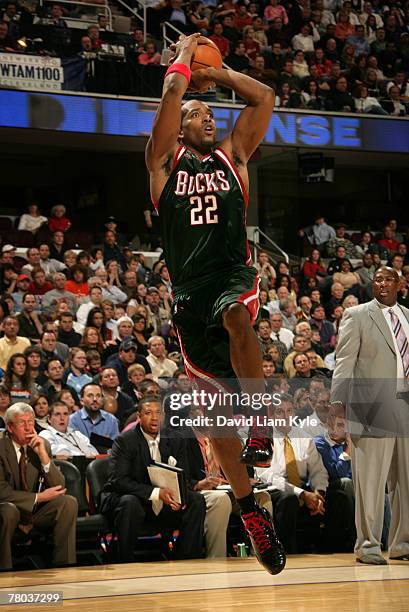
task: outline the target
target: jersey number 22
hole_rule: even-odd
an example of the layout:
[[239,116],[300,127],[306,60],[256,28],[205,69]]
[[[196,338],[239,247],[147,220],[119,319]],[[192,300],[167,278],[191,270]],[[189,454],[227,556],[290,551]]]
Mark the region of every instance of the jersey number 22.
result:
[[190,219],[191,225],[216,224],[218,223],[217,205],[217,200],[215,195],[207,195],[203,197],[197,196],[192,196],[190,199],[190,204],[195,206],[190,211]]

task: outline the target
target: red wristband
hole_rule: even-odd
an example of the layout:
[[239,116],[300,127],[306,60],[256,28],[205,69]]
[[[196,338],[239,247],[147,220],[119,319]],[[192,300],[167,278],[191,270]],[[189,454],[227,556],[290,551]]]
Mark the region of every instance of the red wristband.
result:
[[185,64],[181,63],[173,63],[167,70],[165,74],[165,78],[170,74],[174,73],[178,73],[182,75],[187,79],[188,83],[190,82],[191,75],[191,71],[189,67]]

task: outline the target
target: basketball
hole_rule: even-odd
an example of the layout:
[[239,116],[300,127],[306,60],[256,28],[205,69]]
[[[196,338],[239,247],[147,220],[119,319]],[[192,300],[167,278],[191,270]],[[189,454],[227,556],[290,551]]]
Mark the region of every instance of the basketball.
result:
[[192,58],[191,69],[193,71],[210,67],[218,69],[222,68],[222,56],[217,46],[209,39],[202,37],[199,43],[195,52]]

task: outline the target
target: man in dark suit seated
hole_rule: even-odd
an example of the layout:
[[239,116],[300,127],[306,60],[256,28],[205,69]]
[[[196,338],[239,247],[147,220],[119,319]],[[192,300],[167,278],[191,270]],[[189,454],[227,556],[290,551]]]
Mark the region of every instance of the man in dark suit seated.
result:
[[134,546],[138,535],[142,533],[145,524],[157,526],[158,530],[168,527],[177,527],[180,531],[176,552],[178,559],[198,558],[202,556],[204,525],[206,509],[205,500],[200,493],[188,490],[186,507],[182,507],[175,499],[175,494],[171,489],[154,487],[150,481],[147,468],[153,461],[172,464],[187,470],[187,466],[184,440],[166,436],[160,430],[163,417],[163,413],[160,401],[155,396],[147,396],[138,403],[139,424],[133,429],[124,433],[116,439],[112,448],[110,476],[103,492],[107,494],[102,502],[102,512],[108,515],[113,521],[118,540],[118,557],[120,562],[132,562],[134,558]]
[[75,498],[65,494],[64,477],[51,460],[50,446],[47,441],[37,435],[34,429],[35,417],[33,409],[27,404],[19,402],[8,408],[5,418],[8,433],[0,438],[0,570],[12,569],[11,541],[16,528],[28,535],[32,528],[53,528],[53,565],[58,566],[70,565],[76,563],[76,532],[77,502]]

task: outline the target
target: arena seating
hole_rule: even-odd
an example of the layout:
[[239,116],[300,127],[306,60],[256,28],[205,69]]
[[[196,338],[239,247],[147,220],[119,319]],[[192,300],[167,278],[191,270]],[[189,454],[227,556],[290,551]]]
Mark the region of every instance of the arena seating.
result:
[[[109,22],[97,20],[101,27],[96,24],[95,7],[90,8],[91,20],[77,19],[79,11],[63,2],[53,17],[54,4],[48,3],[32,14],[14,2],[5,2],[3,10],[3,43],[0,36],[0,51],[56,56],[71,60],[71,75],[76,72],[76,78],[66,78],[65,88],[92,92],[159,97],[163,73],[160,63],[160,52],[164,44],[162,25],[169,24],[174,37],[176,30],[188,34],[198,30],[214,39],[221,49],[226,64],[276,88],[278,107],[402,116],[408,115],[409,91],[408,77],[409,35],[408,12],[400,8],[392,9],[384,2],[313,0],[304,6],[285,1],[271,5],[266,2],[225,1],[219,7],[206,3],[196,9],[193,4],[184,5],[175,21],[171,0],[165,3],[147,9],[147,22],[144,27],[142,6],[138,3],[135,12],[117,16],[117,31],[112,31]],[[110,16],[115,7],[102,3],[100,12]],[[131,31],[125,33],[123,23],[133,23]],[[143,27],[147,28],[146,41],[143,36]],[[80,61],[74,70],[74,58]],[[25,47],[18,43],[23,39]]]

